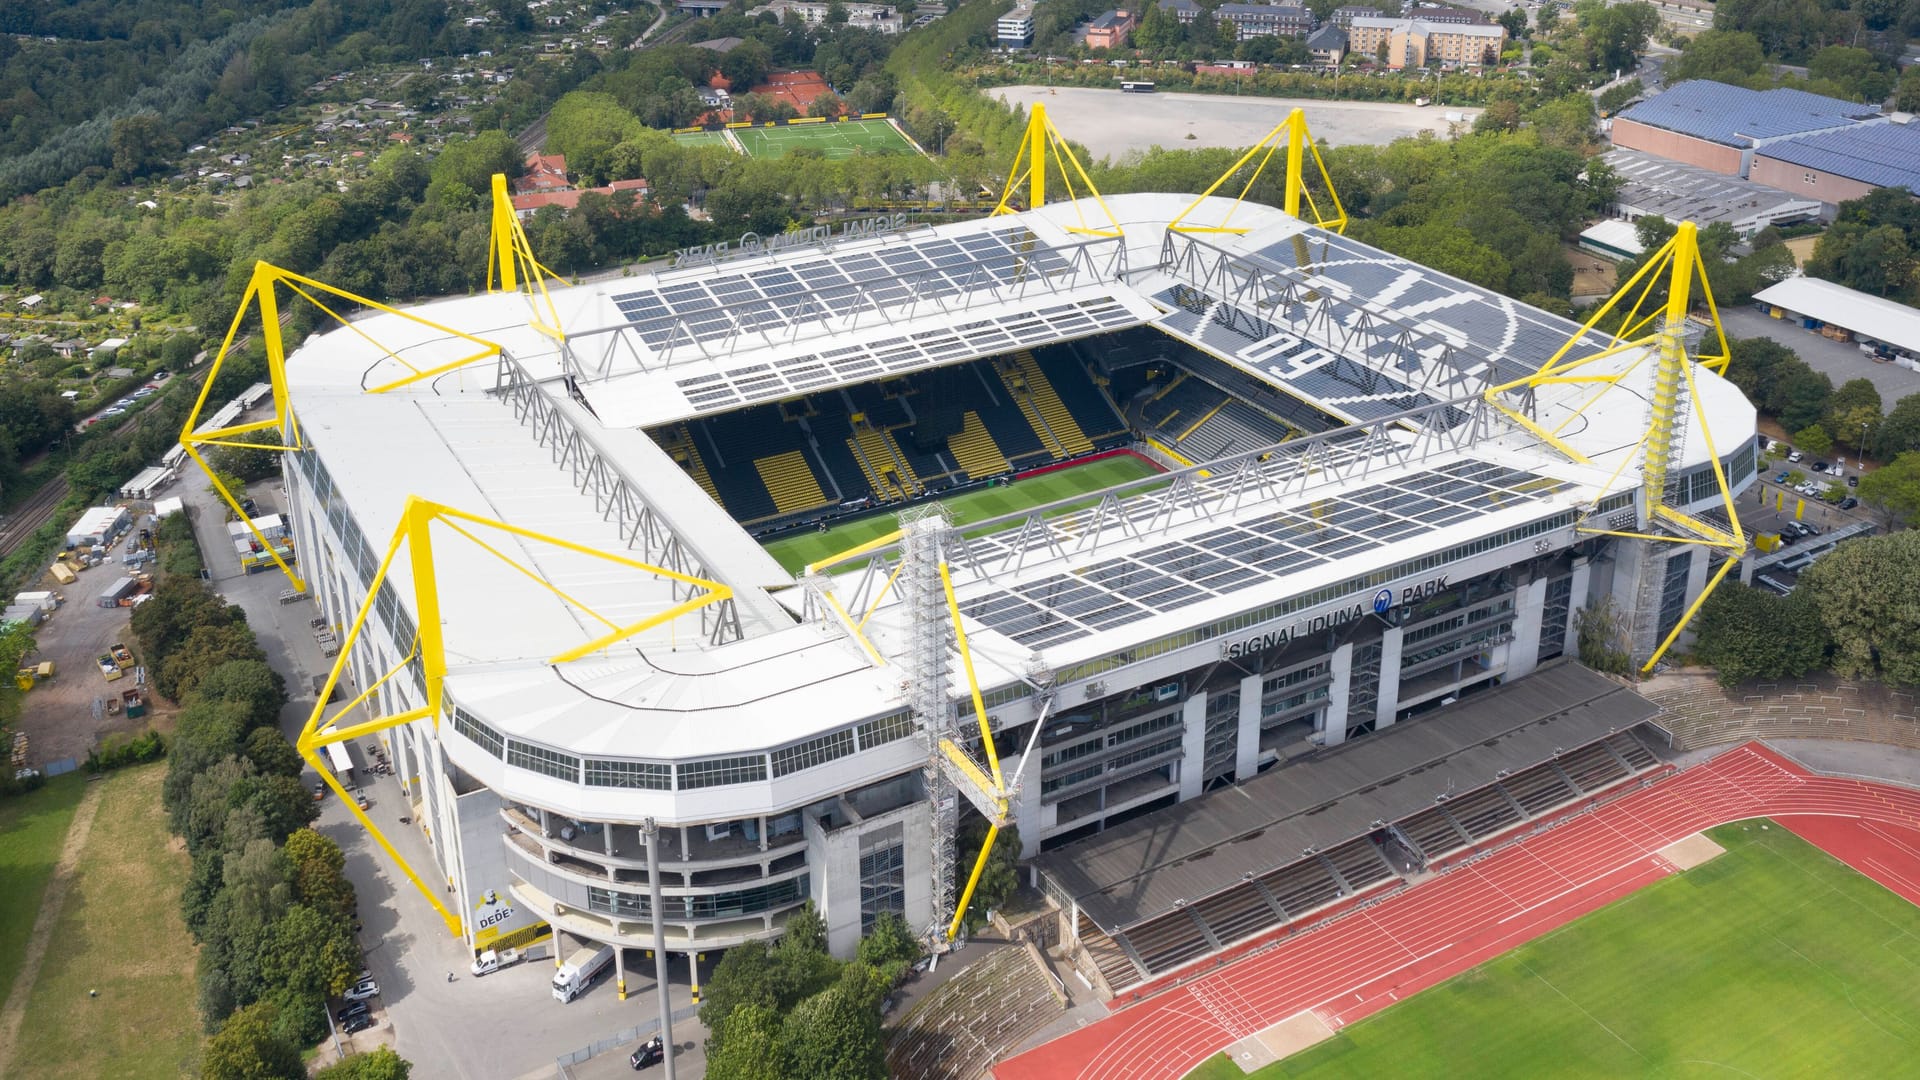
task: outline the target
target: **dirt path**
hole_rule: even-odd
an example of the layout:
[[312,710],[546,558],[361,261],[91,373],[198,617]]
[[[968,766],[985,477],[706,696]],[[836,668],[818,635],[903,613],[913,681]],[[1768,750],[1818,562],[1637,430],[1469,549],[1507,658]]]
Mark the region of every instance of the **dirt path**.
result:
[[75,877],[80,857],[86,846],[93,821],[101,799],[102,783],[90,783],[70,823],[60,859],[50,880],[25,949],[24,958],[14,984],[0,1009],[0,1077],[8,1074],[29,999],[66,897]]

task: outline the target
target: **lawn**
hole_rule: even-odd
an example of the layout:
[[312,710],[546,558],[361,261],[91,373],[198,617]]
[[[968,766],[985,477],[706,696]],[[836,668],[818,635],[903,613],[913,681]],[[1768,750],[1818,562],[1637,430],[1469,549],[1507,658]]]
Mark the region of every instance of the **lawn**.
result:
[[776,127],[741,128],[732,130],[749,155],[756,158],[777,158],[802,148],[819,150],[826,158],[835,159],[863,154],[914,153],[914,149],[888,121],[876,119]]
[[[1774,1077],[1915,1075],[1920,1069],[1920,910],[1780,827],[1750,820],[1710,832],[1728,851],[1712,861],[1658,883],[1347,1029],[1332,1039],[1256,1073],[1255,1077],[1556,1077],[1687,1076]],[[1242,1075],[1220,1055],[1189,1075],[1214,1080]]]
[[195,950],[180,914],[180,893],[191,867],[187,855],[175,847],[159,802],[165,762],[120,771],[101,781],[100,804],[27,1007],[10,1074],[11,1079],[80,1077],[173,1078],[192,1074],[200,1035],[194,974]]
[[82,774],[71,773],[51,780],[38,791],[0,801],[0,889],[0,1001],[4,1001],[15,980],[40,903],[60,855],[62,843],[87,784]]
[[[1149,476],[1158,471],[1153,465],[1128,453],[1017,481],[1007,486],[977,489],[942,500],[955,524],[960,526],[1087,493],[1096,492],[1116,484]],[[884,512],[831,528],[826,532],[800,532],[771,541],[764,546],[783,567],[797,573],[808,564],[873,540],[899,528],[896,513]]]

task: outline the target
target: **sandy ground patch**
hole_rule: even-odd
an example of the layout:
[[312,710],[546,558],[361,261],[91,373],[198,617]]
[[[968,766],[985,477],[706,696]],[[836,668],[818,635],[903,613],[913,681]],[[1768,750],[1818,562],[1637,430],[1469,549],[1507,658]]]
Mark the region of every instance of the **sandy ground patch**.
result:
[[1228,1046],[1226,1053],[1246,1073],[1252,1073],[1265,1066],[1289,1057],[1334,1036],[1335,1032],[1315,1012],[1305,1011]]
[[1667,846],[1656,853],[1656,857],[1662,859],[1683,871],[1705,863],[1722,854],[1725,849],[1703,833],[1697,833]]

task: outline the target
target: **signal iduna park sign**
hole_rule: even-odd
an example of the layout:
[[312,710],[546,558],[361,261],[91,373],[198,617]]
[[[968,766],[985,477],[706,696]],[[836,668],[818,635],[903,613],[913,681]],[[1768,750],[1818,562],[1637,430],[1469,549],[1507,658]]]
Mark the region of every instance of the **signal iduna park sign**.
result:
[[[1221,645],[1221,657],[1228,660],[1242,658],[1285,646],[1299,636],[1315,634],[1341,627],[1364,617],[1370,610],[1384,616],[1393,605],[1392,590],[1383,590],[1371,598],[1300,619],[1290,626],[1278,627],[1251,637],[1226,642]],[[1448,588],[1448,575],[1442,575],[1424,582],[1403,588],[1399,594],[1399,603],[1404,606],[1439,594]]]

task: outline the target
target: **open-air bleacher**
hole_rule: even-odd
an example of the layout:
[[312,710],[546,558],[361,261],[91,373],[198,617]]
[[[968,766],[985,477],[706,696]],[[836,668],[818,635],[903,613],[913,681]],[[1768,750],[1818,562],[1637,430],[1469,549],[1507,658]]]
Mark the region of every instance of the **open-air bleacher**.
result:
[[1325,865],[1314,859],[1306,858],[1270,872],[1258,878],[1259,882],[1294,919],[1340,897],[1341,887],[1329,874]]
[[1682,674],[1658,676],[1646,694],[1665,710],[1657,722],[1672,735],[1675,746],[1687,749],[1765,738],[1819,738],[1869,742],[1920,750],[1920,708],[1913,693],[1879,686],[1848,683],[1824,676],[1795,682],[1750,684],[1724,689],[1705,676]]
[[1528,815],[1532,816],[1577,797],[1579,793],[1561,774],[1551,769],[1533,768],[1501,782],[1501,786],[1518,802]]
[[1271,928],[1280,922],[1281,917],[1260,891],[1249,884],[1233,888],[1195,903],[1191,909],[1202,918],[1223,945],[1228,944]]
[[1182,908],[1141,924],[1128,928],[1123,934],[1150,973],[1163,972],[1189,960],[1205,955],[1216,947],[1187,912]]
[[1606,786],[1628,775],[1630,770],[1602,744],[1593,744],[1564,755],[1557,760],[1557,764],[1584,794]]
[[1013,1050],[1062,1013],[1063,1003],[1051,984],[1052,976],[1040,966],[1030,946],[1016,944],[1000,948],[933,990],[890,1034],[886,1051],[888,1075],[935,1080],[969,1080],[983,1075],[993,1062]]
[[1429,860],[1470,844],[1471,838],[1446,811],[1444,804],[1438,804],[1397,823],[1399,829],[1419,850]]
[[1448,814],[1467,834],[1477,840],[1524,820],[1519,812],[1500,789],[1500,785],[1494,784],[1449,800],[1445,807]]
[[1195,461],[1209,460],[1274,444],[1287,438],[1291,433],[1289,428],[1245,403],[1230,400],[1196,427],[1187,431],[1174,447],[1182,456]]
[[1145,974],[1121,946],[1090,920],[1081,915],[1078,927],[1078,941],[1103,981],[1114,991],[1140,980]]
[[1395,871],[1382,854],[1379,848],[1369,839],[1359,839],[1342,845],[1324,854],[1322,858],[1337,870],[1351,893],[1357,893],[1394,876]]

